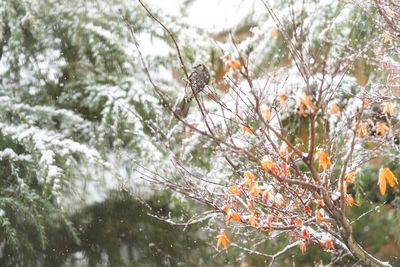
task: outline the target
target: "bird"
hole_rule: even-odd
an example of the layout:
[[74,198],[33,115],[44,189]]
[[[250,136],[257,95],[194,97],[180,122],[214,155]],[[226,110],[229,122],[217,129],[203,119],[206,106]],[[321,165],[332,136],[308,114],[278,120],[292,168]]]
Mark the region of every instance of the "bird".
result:
[[196,95],[204,90],[205,86],[209,84],[210,79],[210,75],[207,67],[203,64],[198,64],[193,68],[193,72],[189,75],[189,79],[186,84],[186,93],[182,100],[176,105],[175,114],[181,118],[185,118],[187,117],[190,105],[191,102]]

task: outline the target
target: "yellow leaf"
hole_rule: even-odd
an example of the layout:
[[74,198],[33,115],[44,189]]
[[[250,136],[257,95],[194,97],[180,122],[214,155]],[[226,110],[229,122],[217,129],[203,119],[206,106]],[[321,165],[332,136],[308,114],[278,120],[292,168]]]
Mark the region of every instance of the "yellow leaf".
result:
[[327,154],[327,153],[322,150],[319,150],[317,153],[318,158],[319,162],[319,168],[323,167],[324,171],[328,170],[326,169],[331,166],[331,163]]
[[240,191],[236,185],[232,185],[234,186],[230,186],[228,189],[229,192],[234,194],[236,195],[240,195]]
[[354,170],[352,171],[351,171],[347,174],[345,178],[346,182],[351,183],[353,182],[353,178],[355,177],[356,173]]
[[268,157],[264,157],[261,161],[261,167],[263,168],[265,172],[269,172],[270,171],[275,174],[276,174],[278,170],[274,162],[271,161]]
[[257,218],[254,216],[250,216],[248,219],[249,222],[252,227],[256,227],[258,225]]
[[217,250],[221,244],[224,248],[225,249],[227,249],[229,242],[230,242],[226,234],[225,229],[221,229],[220,233],[221,234],[217,235]]
[[383,106],[383,113],[387,114],[391,116],[393,115],[394,111],[394,107],[392,103],[393,102],[386,102],[382,104]]
[[367,135],[368,132],[366,124],[364,122],[360,122],[358,126],[356,131],[356,135],[359,137],[363,137],[363,136]]
[[271,120],[272,113],[270,108],[268,107],[263,107],[261,110],[261,112],[263,116],[267,123],[268,122]]

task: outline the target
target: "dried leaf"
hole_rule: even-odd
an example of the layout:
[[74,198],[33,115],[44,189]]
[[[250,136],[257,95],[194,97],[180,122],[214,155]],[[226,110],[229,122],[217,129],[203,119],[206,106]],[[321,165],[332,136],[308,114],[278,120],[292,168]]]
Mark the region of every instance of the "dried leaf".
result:
[[321,168],[321,166],[324,170],[325,172],[331,165],[331,163],[327,154],[327,153],[321,150],[320,149],[317,153],[318,158],[319,162],[319,168]]
[[283,206],[284,202],[284,198],[282,194],[278,193],[275,195],[275,203],[279,206]]
[[313,110],[314,108],[314,106],[309,96],[304,93],[300,94],[300,103],[305,105],[308,109]]
[[321,223],[322,221],[322,217],[321,213],[319,209],[316,209],[315,212],[315,218],[317,223]]
[[250,190],[249,191],[250,196],[254,199],[257,199],[259,194],[261,194],[261,190],[259,189],[257,185],[256,185]]
[[366,136],[368,133],[367,126],[364,122],[360,122],[357,128],[356,133],[357,136],[360,137]]
[[305,253],[307,249],[306,242],[302,241],[301,240],[299,247],[300,250],[302,254],[306,254]]
[[286,96],[283,94],[279,94],[278,99],[283,111],[286,112],[288,110],[286,104]]
[[251,180],[253,180],[255,176],[254,175],[253,173],[249,171],[245,171],[244,174],[245,178]]
[[385,133],[389,128],[386,124],[385,122],[378,122],[376,126],[376,135],[381,135],[381,136],[385,135]]
[[391,116],[393,115],[394,111],[394,107],[392,102],[385,102],[381,105],[383,105],[383,113],[387,114]]
[[262,106],[261,112],[266,122],[269,122],[270,121],[272,116],[272,112],[270,108],[265,106],[263,108]]
[[217,235],[217,250],[221,245],[225,248],[223,249],[227,249],[229,242],[230,242],[226,234],[225,229],[221,229],[220,233],[221,234]]
[[248,219],[249,222],[252,227],[256,227],[258,224],[257,218],[254,216],[250,216]]
[[228,188],[228,190],[229,192],[235,195],[240,195],[240,191],[238,187],[235,185],[231,186]]
[[393,187],[398,184],[398,180],[389,168],[380,168],[379,175],[378,183],[381,195],[383,196],[385,194],[386,190],[386,182],[388,182],[390,187]]
[[274,162],[269,159],[268,157],[264,157],[261,161],[261,166],[267,174],[270,171],[275,174],[277,174],[278,170]]
[[247,134],[253,134],[253,132],[251,128],[247,125],[243,125],[242,128],[244,133]]
[[282,142],[282,143],[279,150],[279,154],[283,159],[288,153],[288,147],[286,143],[287,142]]
[[225,212],[228,212],[230,210],[230,206],[229,205],[225,205],[220,208]]
[[237,222],[241,221],[242,219],[240,215],[238,213],[233,210],[229,210],[227,215],[226,218],[226,224],[229,224],[230,220],[231,219],[232,219]]
[[351,196],[353,195],[347,194],[345,196],[345,202],[347,206],[351,206],[355,205],[355,201],[353,197]]
[[353,170],[351,171],[346,175],[345,179],[347,183],[353,183],[354,178],[356,174],[357,173]]
[[386,190],[386,181],[384,168],[381,168],[379,172],[379,175],[378,182],[380,194],[383,196],[385,194]]

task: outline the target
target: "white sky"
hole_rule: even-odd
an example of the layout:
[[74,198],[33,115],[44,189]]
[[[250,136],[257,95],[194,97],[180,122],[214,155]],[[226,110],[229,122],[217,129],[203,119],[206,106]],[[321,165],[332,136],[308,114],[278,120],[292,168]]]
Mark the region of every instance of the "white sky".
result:
[[[265,8],[262,5],[261,1],[251,0],[202,0],[198,1],[194,1],[188,8],[188,19],[190,23],[198,27],[212,32],[217,30],[228,29],[233,27],[245,17],[249,14],[253,14],[257,11],[263,10],[266,12]],[[158,8],[171,15],[180,16],[180,7],[185,0],[166,0],[162,1],[158,0],[146,0],[145,3],[147,3],[154,8]]]

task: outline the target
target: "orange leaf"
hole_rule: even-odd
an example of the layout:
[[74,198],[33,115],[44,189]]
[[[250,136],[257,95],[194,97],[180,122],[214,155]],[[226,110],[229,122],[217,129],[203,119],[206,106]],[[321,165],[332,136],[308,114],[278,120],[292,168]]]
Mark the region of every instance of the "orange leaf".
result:
[[300,103],[304,104],[308,109],[313,110],[314,107],[312,102],[308,95],[307,95],[304,93],[303,92],[300,96]]
[[249,192],[252,198],[257,199],[259,194],[261,193],[261,192],[260,188],[259,190],[256,184],[255,187],[254,185],[250,191],[249,189]]
[[386,190],[386,182],[388,182],[390,187],[393,187],[398,184],[398,180],[389,168],[380,168],[379,175],[378,183],[381,195],[383,196],[385,194]]
[[225,205],[220,208],[225,212],[228,212],[230,210],[230,206],[229,205]]
[[325,242],[325,244],[324,244],[326,249],[334,249],[333,241],[331,239],[327,239]]
[[323,167],[324,171],[326,171],[328,167],[332,166],[328,156],[325,151],[319,150],[317,153],[318,158],[319,162],[319,168]]
[[279,32],[277,28],[273,28],[271,31],[271,34],[272,38],[276,39],[279,35]]
[[347,206],[352,206],[356,203],[355,202],[353,198],[352,195],[348,194],[346,194],[345,197],[345,202]]
[[253,132],[251,128],[247,125],[243,125],[242,128],[244,133],[247,134],[253,134]]
[[376,126],[376,135],[381,135],[381,136],[385,135],[385,133],[389,128],[386,124],[385,122],[378,122]]
[[286,112],[287,111],[286,100],[286,96],[283,94],[279,94],[278,98],[279,100],[279,102],[283,110],[284,111]]
[[233,69],[235,71],[239,70],[241,66],[241,64],[238,60],[232,59],[232,62],[231,60],[230,65],[231,69]]
[[217,235],[217,250],[221,244],[224,248],[225,249],[227,249],[229,242],[230,242],[226,234],[225,229],[221,229],[220,233],[221,234]]
[[317,223],[321,223],[322,221],[322,217],[321,213],[319,209],[318,209],[316,210],[315,211],[315,218]]
[[331,109],[331,113],[335,115],[340,114],[341,111],[339,107],[335,102],[333,105],[332,103]]
[[301,218],[296,218],[295,221],[295,227],[299,229],[303,224],[303,222]]
[[365,98],[362,100],[362,102],[364,106],[368,106],[369,104],[369,99]]
[[237,222],[242,220],[240,215],[236,212],[233,210],[229,210],[227,215],[226,218],[226,224],[229,224],[231,218],[235,221]]
[[383,196],[385,194],[386,190],[386,183],[385,172],[383,168],[381,168],[379,172],[379,175],[378,182],[380,194]]
[[353,170],[351,171],[346,175],[345,179],[347,183],[352,183],[354,178],[356,174],[357,173]]
[[264,157],[261,161],[261,167],[265,170],[263,171],[268,172],[270,171],[276,175],[278,170],[274,162],[271,161],[268,157]]

